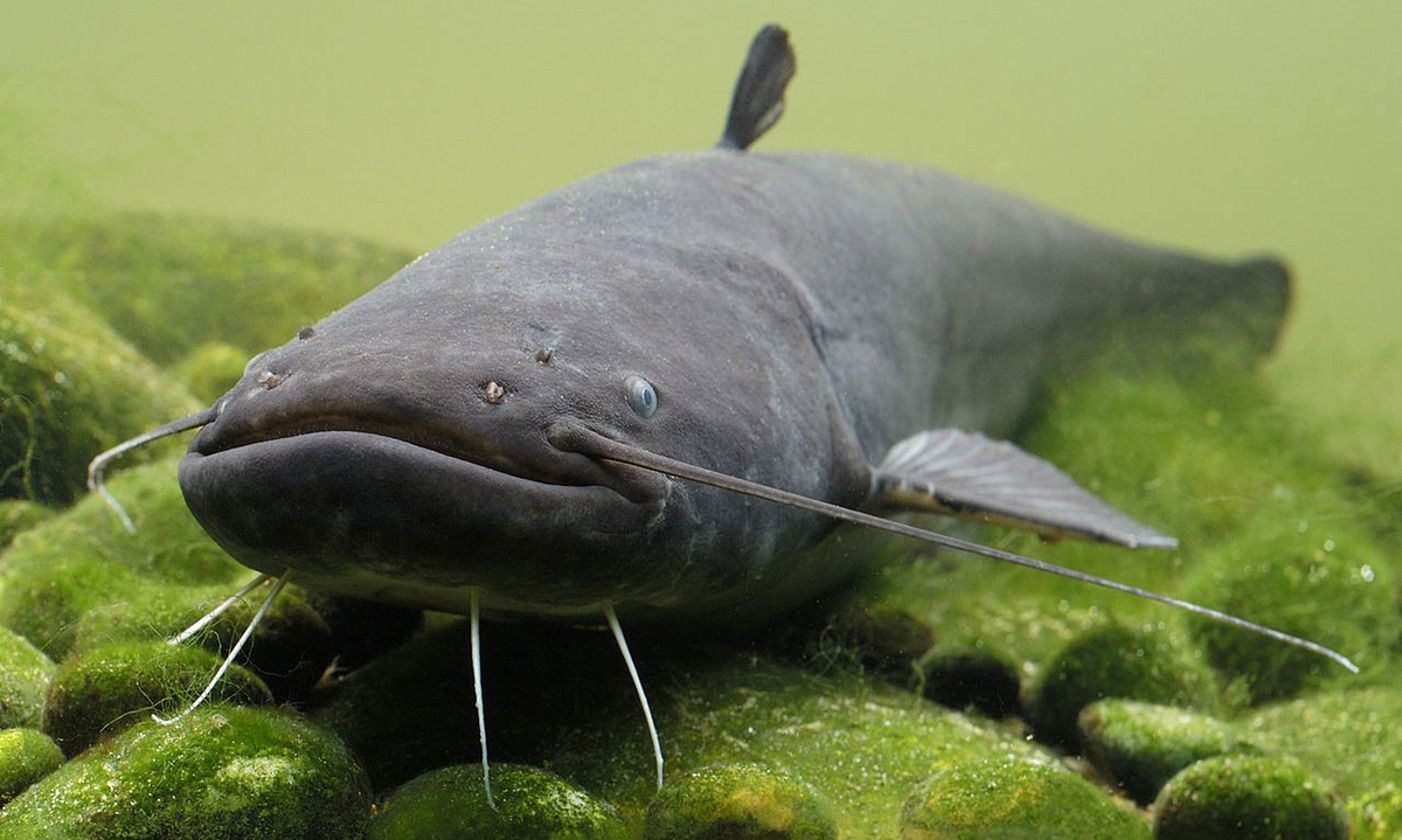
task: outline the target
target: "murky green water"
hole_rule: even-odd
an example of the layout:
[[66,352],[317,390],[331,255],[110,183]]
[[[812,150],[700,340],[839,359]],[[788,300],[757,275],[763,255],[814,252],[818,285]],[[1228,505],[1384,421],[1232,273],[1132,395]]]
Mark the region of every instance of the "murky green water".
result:
[[916,161],[997,184],[1127,233],[1225,255],[1264,249],[1284,253],[1298,270],[1300,294],[1295,323],[1273,373],[1288,397],[1349,428],[1340,445],[1402,469],[1396,426],[1402,419],[1402,289],[1398,266],[1402,245],[1402,7],[1386,3],[971,4],[892,3],[874,9],[834,3],[600,4],[423,2],[408,4],[343,3],[315,8],[256,0],[237,4],[11,3],[0,29],[0,132],[6,134],[0,207],[78,199],[243,218],[363,234],[420,249],[554,186],[636,157],[710,143],[719,131],[732,77],[748,36],[763,20],[776,19],[791,28],[801,62],[786,118],[764,146],[821,148]]

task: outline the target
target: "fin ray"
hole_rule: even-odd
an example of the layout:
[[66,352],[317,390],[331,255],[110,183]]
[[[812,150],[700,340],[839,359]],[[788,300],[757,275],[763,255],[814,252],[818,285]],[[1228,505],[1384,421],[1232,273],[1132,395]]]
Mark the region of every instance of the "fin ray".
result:
[[735,87],[726,125],[718,146],[738,150],[747,149],[778,121],[785,109],[784,92],[796,69],[796,57],[789,43],[787,31],[773,23],[762,28],[753,40]]
[[1172,549],[1178,541],[1114,509],[1047,461],[1006,442],[992,440],[980,434],[956,429],[939,429],[918,433],[895,444],[874,474],[873,502],[885,506],[929,511],[1034,531],[1052,539],[1068,536],[1128,546]]

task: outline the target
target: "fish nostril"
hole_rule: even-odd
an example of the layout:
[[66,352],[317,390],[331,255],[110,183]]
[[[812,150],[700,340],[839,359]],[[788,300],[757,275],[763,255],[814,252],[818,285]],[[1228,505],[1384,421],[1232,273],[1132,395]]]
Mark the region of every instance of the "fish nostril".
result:
[[537,351],[535,355],[536,361],[542,365],[549,364],[552,360],[555,351],[553,347],[546,347]]
[[311,326],[305,326],[301,328],[297,334],[297,338],[302,341],[305,341],[315,336],[315,329]]
[[285,377],[274,373],[270,370],[264,370],[257,376],[257,383],[265,389],[270,390],[276,387],[284,381]]
[[496,405],[501,404],[504,398],[505,392],[504,388],[498,383],[494,381],[490,381],[484,385],[484,398],[489,404]]

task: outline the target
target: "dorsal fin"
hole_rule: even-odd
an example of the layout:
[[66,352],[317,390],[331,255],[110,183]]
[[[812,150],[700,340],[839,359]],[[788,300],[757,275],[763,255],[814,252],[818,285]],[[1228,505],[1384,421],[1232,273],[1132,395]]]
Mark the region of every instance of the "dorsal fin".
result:
[[784,110],[784,90],[796,71],[796,58],[789,43],[787,31],[775,24],[768,24],[759,31],[752,41],[743,67],[736,84],[726,125],[718,147],[745,150],[778,121]]

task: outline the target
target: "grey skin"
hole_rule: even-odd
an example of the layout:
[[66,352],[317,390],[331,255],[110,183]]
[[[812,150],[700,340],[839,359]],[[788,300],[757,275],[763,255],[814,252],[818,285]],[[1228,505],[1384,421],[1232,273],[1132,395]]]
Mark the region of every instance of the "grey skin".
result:
[[[751,110],[752,131],[731,132],[718,148],[641,160],[566,187],[457,236],[293,340],[254,359],[180,463],[180,482],[191,510],[212,536],[243,564],[275,576],[290,568],[302,585],[390,603],[467,613],[474,588],[487,611],[571,620],[610,605],[632,620],[763,621],[837,583],[862,560],[834,539],[832,519],[589,455],[600,436],[699,466],[854,509],[890,502],[877,467],[890,446],[922,430],[958,427],[998,436],[1011,432],[1052,376],[1093,352],[1112,329],[1132,329],[1148,342],[1223,308],[1250,314],[1237,322],[1262,351],[1270,347],[1286,307],[1289,286],[1280,265],[1266,260],[1229,264],[1127,242],[1016,198],[934,171],[838,155],[745,152],[782,107],[782,84]],[[656,414],[642,418],[626,400],[629,375],[655,386]]]

